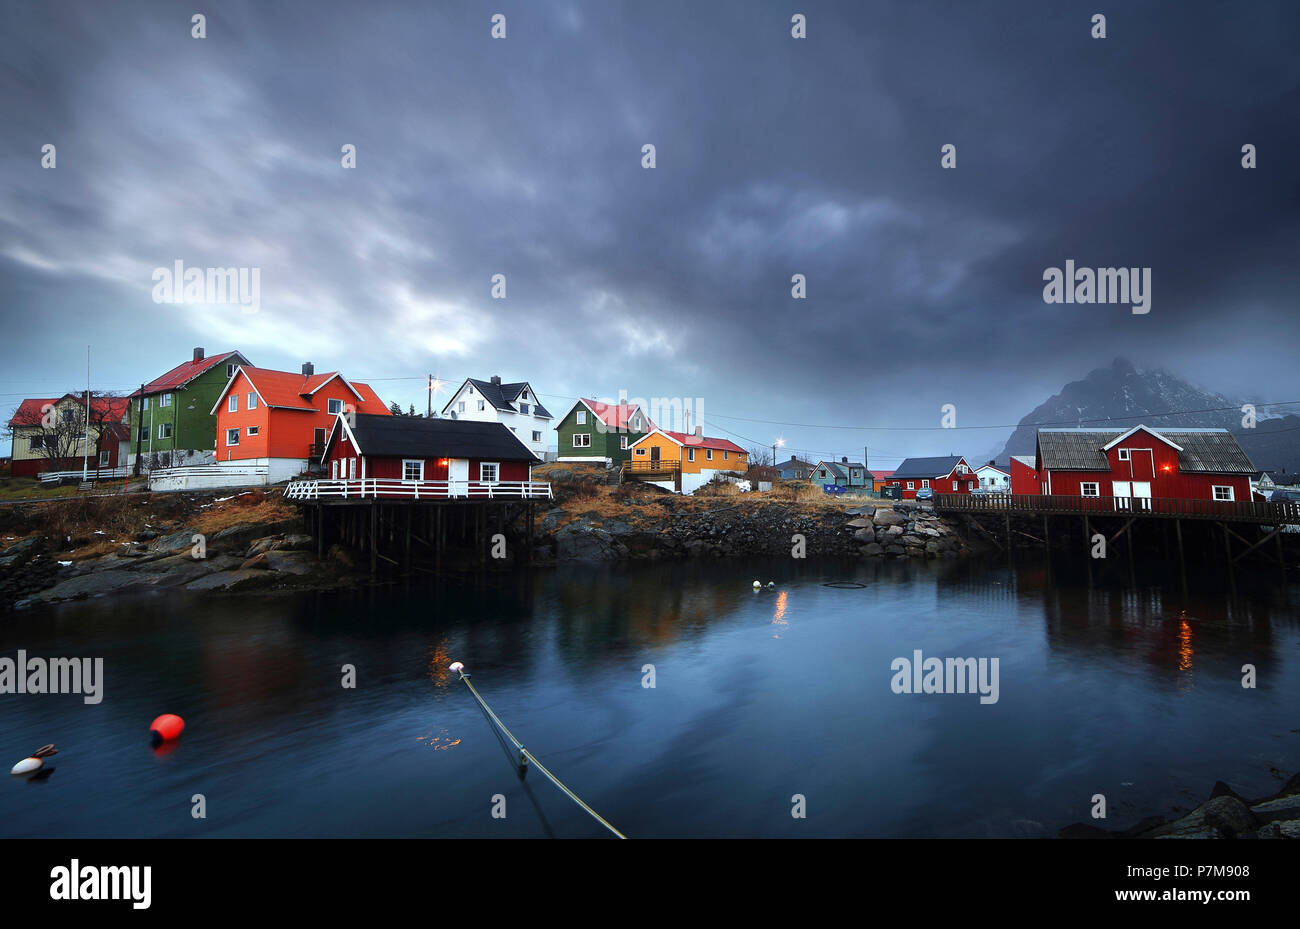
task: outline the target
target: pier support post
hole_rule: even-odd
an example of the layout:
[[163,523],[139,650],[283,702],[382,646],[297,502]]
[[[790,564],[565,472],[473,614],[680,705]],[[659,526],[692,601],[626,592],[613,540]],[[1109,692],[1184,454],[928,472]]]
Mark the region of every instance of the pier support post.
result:
[[1281,575],[1282,584],[1286,584],[1287,579],[1284,549],[1282,541],[1282,526],[1280,525],[1275,527],[1275,538],[1278,562]]
[[370,512],[370,530],[369,534],[370,562],[370,574],[374,577],[377,573],[378,502],[372,502]]
[[1182,532],[1180,519],[1175,519],[1175,533],[1177,542],[1178,554],[1178,561],[1180,573],[1181,586],[1184,600],[1187,598],[1187,587],[1185,557]]
[[1235,569],[1232,561],[1231,544],[1231,539],[1228,527],[1226,523],[1220,523],[1223,532],[1225,547],[1225,568],[1228,573],[1229,582],[1231,591],[1234,597],[1236,594]]
[[1088,586],[1091,588],[1093,584],[1092,557],[1092,546],[1090,526],[1090,522],[1086,512],[1083,517],[1083,524],[1085,540],[1084,552],[1087,569]]

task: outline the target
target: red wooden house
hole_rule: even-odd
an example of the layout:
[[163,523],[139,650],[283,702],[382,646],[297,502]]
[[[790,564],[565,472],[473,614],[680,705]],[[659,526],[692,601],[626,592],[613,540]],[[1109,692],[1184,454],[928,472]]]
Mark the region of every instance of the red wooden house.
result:
[[240,365],[221,393],[211,412],[217,416],[216,459],[219,465],[268,466],[271,484],[294,477],[307,469],[309,461],[320,459],[328,434],[339,413],[373,414],[392,417],[389,410],[366,383],[350,382],[337,372],[315,374],[312,364],[305,364],[300,374]]
[[1010,462],[1011,494],[1028,494],[1037,495],[1046,493],[1045,484],[1039,480],[1035,456],[1012,456]]
[[322,459],[328,481],[359,481],[356,493],[374,496],[414,496],[414,485],[421,485],[420,496],[526,495],[533,465],[540,461],[509,427],[497,422],[357,414],[352,417],[338,416],[326,442]]
[[979,485],[979,479],[962,456],[906,458],[887,480],[888,484],[900,486],[903,499],[914,499],[918,489],[930,488],[937,494],[969,493]]
[[1155,430],[1142,424],[1126,430],[1039,429],[1035,464],[1043,494],[1083,496],[1191,499],[1225,501],[1251,501],[1250,480],[1255,468],[1232,434],[1224,428]]

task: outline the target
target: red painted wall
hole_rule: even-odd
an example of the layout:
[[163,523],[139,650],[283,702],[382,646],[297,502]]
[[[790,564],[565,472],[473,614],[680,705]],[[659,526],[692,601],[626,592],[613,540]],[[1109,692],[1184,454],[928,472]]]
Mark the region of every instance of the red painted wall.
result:
[[1036,495],[1046,493],[1042,488],[1042,482],[1036,469],[1012,458],[1010,467],[1011,479],[1011,494],[1031,494]]
[[[955,469],[944,478],[930,479],[929,486],[936,494],[969,493],[979,485],[979,477],[971,471],[963,475],[958,475]],[[922,479],[912,479],[913,489],[907,489],[908,480],[896,480],[892,478],[885,482],[902,487],[902,499],[914,499],[917,490],[922,488]],[[953,488],[953,480],[958,482],[957,489]]]
[[[1080,496],[1080,484],[1087,482],[1098,482],[1101,496],[1113,496],[1113,481],[1147,481],[1151,483],[1151,497],[1160,498],[1195,499],[1213,499],[1213,485],[1233,486],[1233,498],[1237,501],[1250,501],[1249,475],[1222,475],[1199,473],[1184,473],[1179,470],[1178,452],[1163,441],[1144,431],[1139,431],[1107,451],[1110,472],[1054,471],[1050,472],[1050,488],[1053,495]],[[1120,460],[1119,450],[1129,448],[1130,460]]]

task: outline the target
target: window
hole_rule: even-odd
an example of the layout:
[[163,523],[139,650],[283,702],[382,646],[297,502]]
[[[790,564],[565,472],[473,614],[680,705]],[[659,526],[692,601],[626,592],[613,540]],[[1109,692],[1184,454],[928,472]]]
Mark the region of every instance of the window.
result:
[[236,365],[233,363],[227,364],[227,376],[228,380],[233,377]]
[[542,439],[542,435],[540,431],[533,430],[531,434],[533,442],[540,442]]
[[159,406],[164,408],[166,407],[170,407],[172,402],[172,395],[168,394],[165,394],[159,397]]
[[528,400],[528,393],[526,389],[521,392],[520,396],[521,400]]
[[642,456],[646,455],[646,449],[642,448],[635,449],[635,455]]
[[161,423],[158,427],[158,439],[167,439],[171,437],[172,433],[172,423]]
[[687,451],[688,461],[693,462],[696,460],[696,449],[690,447]]
[[713,449],[706,449],[705,452],[707,460],[713,460]]
[[930,488],[930,481],[927,479],[923,479],[921,483],[922,488]]
[[239,440],[240,432],[238,428],[226,429],[226,446],[237,446],[240,444]]
[[1234,491],[1231,485],[1226,486],[1216,485],[1212,487],[1213,493],[1213,499],[1217,501],[1234,501]]
[[464,413],[466,409],[466,404],[463,400],[458,403],[458,412]]
[[143,403],[143,409],[146,410],[150,409],[150,398],[145,396]]
[[725,460],[729,460],[729,450],[724,450],[723,456]]
[[629,436],[620,436],[620,449],[626,450],[629,446]]
[[348,460],[349,479],[355,479],[357,476],[357,458],[353,457]]
[[29,450],[31,451],[42,450],[44,446],[44,437],[43,435],[29,437]]
[[477,408],[480,412],[481,411],[485,410],[485,401],[479,399],[478,403]]
[[403,481],[422,481],[424,478],[424,461],[420,460],[404,459],[402,463],[403,475]]
[[228,398],[228,412],[238,412],[238,395],[232,393]]
[[138,433],[138,437],[141,442],[148,440],[149,436],[147,426],[141,425]]
[[1096,482],[1083,482],[1080,486],[1080,492],[1081,496],[1099,496],[1099,484]]
[[74,411],[70,409],[66,409],[61,412],[62,421],[65,423],[72,423],[73,419]]
[[1125,461],[1131,460],[1131,450],[1127,448],[1122,448],[1118,450],[1118,460]]
[[330,415],[335,415],[341,413],[343,410],[343,402],[339,399],[329,399],[327,402],[327,410]]
[[487,483],[495,483],[498,481],[499,467],[498,463],[484,462],[480,464],[480,481]]
[[257,395],[254,391],[247,394],[247,409],[252,410],[257,408]]
[[585,448],[590,447],[591,442],[591,438],[590,434],[573,434],[573,448]]
[[104,450],[99,453],[99,467],[107,467],[109,464],[110,451]]
[[908,481],[907,484],[907,489],[910,490],[914,490],[915,488],[914,481]]
[[579,410],[576,415],[576,424],[581,425],[585,425],[587,421],[586,418],[586,411]]
[[521,414],[530,414],[530,409],[529,405],[525,403],[520,403],[520,410]]
[[250,426],[246,428],[246,433],[249,437],[253,437],[258,436],[260,431],[260,427],[256,426]]
[[959,482],[954,480],[952,483],[952,491],[958,491],[959,487]]
[[339,475],[339,460],[331,460],[331,478],[337,480]]

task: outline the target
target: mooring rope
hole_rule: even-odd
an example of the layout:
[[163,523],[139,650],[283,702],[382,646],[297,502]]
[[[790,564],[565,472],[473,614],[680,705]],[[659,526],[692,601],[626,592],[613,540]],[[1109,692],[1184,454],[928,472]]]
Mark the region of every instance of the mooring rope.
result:
[[839,581],[837,582],[825,582],[820,586],[823,586],[840,589],[862,589],[868,586],[862,583],[856,582]]
[[463,668],[458,661],[450,668],[457,672],[476,700],[491,719],[516,747],[522,757],[537,768],[559,789],[618,838],[626,839],[625,835],[597,813],[544,766],[511,732],[486,703],[473,685]]

